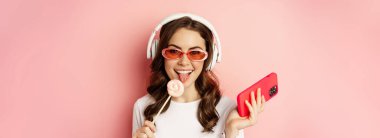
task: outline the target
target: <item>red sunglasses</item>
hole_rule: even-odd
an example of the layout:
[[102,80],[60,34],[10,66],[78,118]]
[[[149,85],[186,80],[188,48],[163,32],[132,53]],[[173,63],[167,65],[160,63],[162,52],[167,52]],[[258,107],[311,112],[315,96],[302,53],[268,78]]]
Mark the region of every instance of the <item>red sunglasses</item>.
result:
[[202,61],[206,59],[207,59],[208,55],[206,51],[199,49],[190,50],[186,52],[186,53],[178,49],[174,48],[166,48],[162,50],[162,54],[164,58],[169,59],[179,59],[181,58],[186,54],[189,60],[194,61]]

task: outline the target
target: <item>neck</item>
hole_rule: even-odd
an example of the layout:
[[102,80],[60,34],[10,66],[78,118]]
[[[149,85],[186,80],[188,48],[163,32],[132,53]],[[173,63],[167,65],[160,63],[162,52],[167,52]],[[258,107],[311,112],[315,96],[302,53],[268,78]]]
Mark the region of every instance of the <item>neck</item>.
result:
[[195,101],[200,99],[200,96],[198,92],[195,87],[195,86],[194,82],[193,84],[187,87],[185,87],[184,92],[180,97],[172,97],[172,101],[173,100],[177,102],[190,102]]

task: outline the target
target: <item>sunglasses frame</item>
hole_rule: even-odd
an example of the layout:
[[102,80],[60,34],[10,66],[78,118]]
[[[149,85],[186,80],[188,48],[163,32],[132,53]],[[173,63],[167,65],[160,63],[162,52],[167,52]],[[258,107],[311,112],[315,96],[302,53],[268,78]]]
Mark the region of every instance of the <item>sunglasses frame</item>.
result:
[[[175,48],[164,48],[161,52],[163,57],[167,59],[173,59],[171,58],[166,57],[164,53],[168,50],[172,50],[172,49],[180,51],[181,53],[180,57],[174,59],[179,59],[183,57],[185,54],[189,60],[192,61],[203,61],[207,59],[208,57],[208,52],[204,50],[200,49],[198,49],[188,50],[186,53],[179,49]],[[192,51],[200,51],[205,54],[205,57],[203,59],[197,60],[193,60],[190,58],[189,57],[189,53]]]

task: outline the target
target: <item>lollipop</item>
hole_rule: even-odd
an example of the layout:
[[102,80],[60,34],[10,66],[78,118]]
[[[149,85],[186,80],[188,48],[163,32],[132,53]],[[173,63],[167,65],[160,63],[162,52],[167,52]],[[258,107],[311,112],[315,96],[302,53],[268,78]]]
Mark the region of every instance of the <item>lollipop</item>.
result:
[[184,87],[181,81],[177,80],[172,80],[168,82],[167,86],[168,94],[173,97],[178,97],[182,95],[184,91]]
[[182,82],[178,80],[172,80],[168,82],[167,87],[168,92],[169,96],[166,100],[164,104],[161,108],[156,116],[154,117],[153,122],[154,123],[159,115],[160,115],[161,112],[171,97],[178,97],[182,95],[184,91],[184,87]]

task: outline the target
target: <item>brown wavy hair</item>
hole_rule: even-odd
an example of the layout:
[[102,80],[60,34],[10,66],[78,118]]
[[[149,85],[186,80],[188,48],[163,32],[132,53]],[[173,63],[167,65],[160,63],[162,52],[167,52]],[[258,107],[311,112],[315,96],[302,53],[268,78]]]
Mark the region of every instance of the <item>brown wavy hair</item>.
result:
[[[212,71],[206,71],[207,66],[211,63],[212,58],[213,54],[213,37],[212,33],[209,28],[204,25],[203,24],[188,17],[183,17],[172,21],[162,26],[160,33],[160,39],[157,50],[155,56],[150,66],[151,70],[150,83],[147,89],[148,93],[155,99],[155,103],[148,105],[144,112],[146,119],[152,121],[154,116],[156,115],[168,97],[167,88],[166,84],[171,80],[166,73],[164,63],[165,60],[161,54],[162,49],[168,47],[168,43],[171,38],[176,31],[181,28],[184,28],[199,32],[201,36],[206,42],[206,50],[209,54],[209,57],[205,60],[202,71],[198,77],[195,82],[195,86],[201,98],[198,108],[197,112],[197,116],[198,120],[203,127],[204,128],[202,132],[213,132],[213,128],[217,123],[219,119],[219,115],[216,109],[216,106],[220,100],[221,96],[218,79]],[[162,113],[166,111],[170,105],[169,101],[164,108]]]

